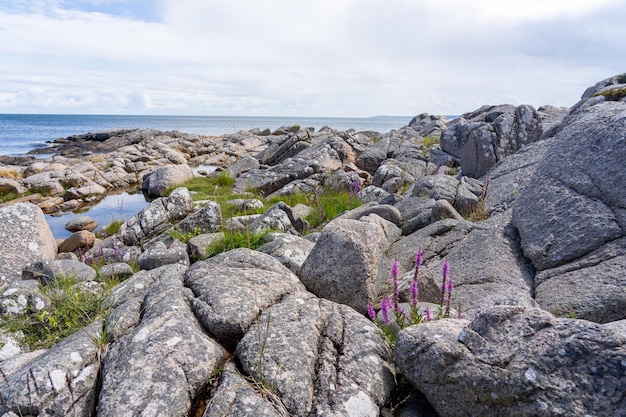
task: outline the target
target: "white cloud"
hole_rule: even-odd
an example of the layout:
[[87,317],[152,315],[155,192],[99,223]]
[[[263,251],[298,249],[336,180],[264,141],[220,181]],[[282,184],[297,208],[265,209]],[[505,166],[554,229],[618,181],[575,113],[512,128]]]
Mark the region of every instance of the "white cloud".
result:
[[622,22],[626,15],[623,2],[608,0],[585,1],[531,0],[524,2],[445,0],[412,1],[408,0],[319,0],[315,1],[253,0],[208,1],[204,0],[89,0],[19,1],[0,7],[0,112],[37,112],[312,115],[365,116],[380,114],[410,115],[422,112],[457,114],[488,103],[572,105],[588,85],[624,70],[625,30]]

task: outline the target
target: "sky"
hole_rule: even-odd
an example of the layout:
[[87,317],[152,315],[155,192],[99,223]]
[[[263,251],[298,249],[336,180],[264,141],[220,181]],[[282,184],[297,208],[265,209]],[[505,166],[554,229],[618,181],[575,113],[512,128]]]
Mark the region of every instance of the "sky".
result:
[[528,0],[522,1],[484,0],[43,0],[0,0],[0,113],[288,116],[339,117],[410,116],[422,113],[456,115],[474,110],[485,104],[515,104],[573,106],[587,87],[626,70],[626,0]]

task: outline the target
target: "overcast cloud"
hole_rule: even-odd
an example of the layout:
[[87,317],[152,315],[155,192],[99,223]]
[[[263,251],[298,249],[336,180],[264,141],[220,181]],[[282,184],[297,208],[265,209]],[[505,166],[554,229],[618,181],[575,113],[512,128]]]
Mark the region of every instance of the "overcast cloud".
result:
[[0,13],[0,113],[178,114],[209,115],[337,116],[412,115],[422,113],[453,115],[473,110],[484,104],[518,104],[570,106],[576,103],[585,88],[604,78],[626,71],[626,2],[619,0],[528,0],[521,2],[489,0],[183,0],[1,0]]

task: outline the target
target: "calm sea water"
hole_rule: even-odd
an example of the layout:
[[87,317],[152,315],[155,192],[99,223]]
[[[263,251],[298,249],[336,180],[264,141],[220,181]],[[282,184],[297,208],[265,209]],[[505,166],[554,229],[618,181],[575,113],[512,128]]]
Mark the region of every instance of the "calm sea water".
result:
[[313,127],[317,129],[326,126],[339,130],[355,129],[359,131],[373,130],[382,133],[408,125],[412,117],[390,117],[386,116],[366,118],[279,117],[203,116],[131,116],[109,115],[44,115],[22,114],[0,114],[0,155],[22,155],[35,148],[46,147],[46,142],[74,135],[120,128],[150,128],[163,131],[176,130],[186,133],[195,133],[203,135],[219,135],[256,128],[273,130],[282,126],[289,126],[297,124],[304,127]]

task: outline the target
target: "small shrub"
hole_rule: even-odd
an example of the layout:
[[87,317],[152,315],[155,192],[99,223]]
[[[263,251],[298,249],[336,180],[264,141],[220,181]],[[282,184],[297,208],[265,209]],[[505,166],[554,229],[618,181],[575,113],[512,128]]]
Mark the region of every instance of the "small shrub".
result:
[[[428,306],[424,312],[420,312],[418,303],[419,299],[418,279],[419,269],[423,261],[423,252],[420,248],[416,253],[415,264],[415,270],[410,288],[411,299],[409,312],[404,311],[400,305],[399,296],[399,265],[396,260],[392,260],[391,273],[393,288],[393,294],[384,296],[381,302],[381,310],[382,320],[378,320],[375,308],[369,303],[367,307],[368,315],[380,328],[390,344],[394,345],[399,331],[409,326],[419,324],[424,322],[446,318],[450,318],[451,311],[452,293],[454,287],[452,279],[449,275],[449,262],[445,259],[442,265],[442,280],[440,301],[436,312],[432,312]],[[456,317],[461,318],[460,309]]]

